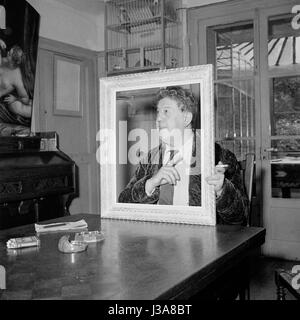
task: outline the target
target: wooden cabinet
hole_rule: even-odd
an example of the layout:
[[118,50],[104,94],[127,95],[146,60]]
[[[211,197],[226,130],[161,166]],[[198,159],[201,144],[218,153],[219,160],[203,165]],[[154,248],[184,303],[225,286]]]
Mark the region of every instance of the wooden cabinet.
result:
[[2,137],[0,143],[0,230],[21,225],[63,216],[69,214],[68,208],[71,198],[76,194],[76,165],[70,158],[57,147],[57,137],[56,133],[48,132],[50,133],[37,133],[29,137]]
[[105,14],[106,20],[105,35],[106,69],[107,75],[114,75],[124,73],[179,67],[182,66],[183,51],[182,20],[183,11],[182,6],[182,1],[176,0],[169,1],[165,0],[111,0],[106,2],[106,10]]

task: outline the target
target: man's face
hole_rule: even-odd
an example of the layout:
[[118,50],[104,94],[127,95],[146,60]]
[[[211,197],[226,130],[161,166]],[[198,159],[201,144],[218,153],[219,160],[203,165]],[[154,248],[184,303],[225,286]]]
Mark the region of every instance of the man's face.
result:
[[168,97],[165,97],[158,102],[157,109],[157,122],[159,130],[167,128],[170,132],[174,129],[181,129],[183,130],[185,126],[184,117],[184,112],[179,108],[178,103],[178,102]]
[[[160,132],[160,136],[162,140],[169,139],[171,134],[176,140],[176,135],[182,135],[185,128],[185,113],[179,107],[177,101],[168,97],[165,97],[158,102],[157,109],[157,120],[156,118],[158,128]],[[168,143],[167,141],[164,142]]]

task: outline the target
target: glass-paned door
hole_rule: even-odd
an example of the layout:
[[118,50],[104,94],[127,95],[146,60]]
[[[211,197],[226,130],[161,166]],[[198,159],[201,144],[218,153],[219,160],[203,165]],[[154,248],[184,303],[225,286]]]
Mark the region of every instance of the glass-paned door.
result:
[[268,21],[268,64],[269,70],[270,104],[271,154],[271,179],[272,197],[277,198],[295,198],[300,199],[300,76],[299,72],[300,62],[300,31],[292,29],[291,16],[282,17],[270,17]]
[[264,225],[267,231],[264,249],[264,254],[294,260],[300,259],[300,138],[300,30],[294,30],[292,23],[291,6],[284,11],[280,8],[266,11],[261,18],[266,27],[261,38],[261,62],[263,70],[261,77],[262,92],[267,93],[262,98],[262,119],[266,120],[262,122],[262,150],[264,151],[262,159],[262,169],[264,173],[264,186],[263,190],[264,200]]
[[255,108],[254,85],[254,34],[252,21],[242,24],[228,25],[220,27],[210,27],[208,31],[209,41],[207,42],[215,44],[208,47],[208,55],[209,59],[208,63],[214,64],[215,68],[215,101],[216,123],[216,141],[226,148],[234,152],[239,160],[244,160],[246,153],[255,152]]
[[[245,160],[247,153],[256,153],[256,135],[255,112],[255,77],[254,72],[255,68],[254,43],[254,25],[252,21],[209,27],[207,31],[208,55],[208,63],[212,63],[215,68],[215,110],[216,126],[215,139],[221,146],[233,152],[239,161]],[[254,198],[256,191],[255,185],[256,179],[254,178],[253,193]],[[253,224],[259,224],[258,221]]]
[[216,141],[236,154],[238,160],[243,160],[247,153],[255,153],[255,182],[252,203],[252,215],[258,219],[251,225],[260,225],[265,227],[267,232],[263,253],[294,260],[300,259],[300,94],[300,29],[293,28],[292,20],[295,15],[291,11],[296,2],[292,0],[277,0],[271,6],[268,2],[255,3],[236,1],[235,5],[227,4],[191,12],[190,17],[195,19],[189,22],[190,30],[196,34],[191,42],[191,48],[198,48],[198,57],[192,50],[190,54],[192,63],[212,63],[215,68],[215,95]]

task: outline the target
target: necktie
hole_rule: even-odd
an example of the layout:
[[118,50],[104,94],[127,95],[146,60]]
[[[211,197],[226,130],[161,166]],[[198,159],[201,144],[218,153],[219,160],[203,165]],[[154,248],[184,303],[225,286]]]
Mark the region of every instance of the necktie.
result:
[[[160,191],[159,202],[157,202],[161,205],[171,205],[173,204],[174,186],[170,184],[160,185]],[[175,152],[174,150],[170,150],[169,153],[170,153],[169,160],[169,161],[173,160],[173,159]]]

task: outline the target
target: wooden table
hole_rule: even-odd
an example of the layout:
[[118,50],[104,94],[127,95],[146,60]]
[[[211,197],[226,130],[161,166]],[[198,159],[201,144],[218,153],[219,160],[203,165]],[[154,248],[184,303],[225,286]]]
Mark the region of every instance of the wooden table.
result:
[[[6,290],[0,290],[0,299],[118,299],[122,300],[133,299],[188,299],[196,293],[207,288],[234,266],[238,265],[253,250],[260,247],[264,243],[265,235],[265,229],[219,225],[215,227],[144,222],[125,221],[102,219],[100,225],[106,239],[102,242],[90,244],[86,252],[71,254],[65,254],[58,251],[57,246],[59,238],[66,233],[48,233],[40,236],[41,244],[39,248],[27,248],[10,251],[6,247],[6,242],[9,238],[35,235],[33,224],[6,230],[0,231],[0,264],[6,268]],[[51,220],[50,222],[86,220],[90,231],[99,229],[100,223],[100,216],[81,214]]]

